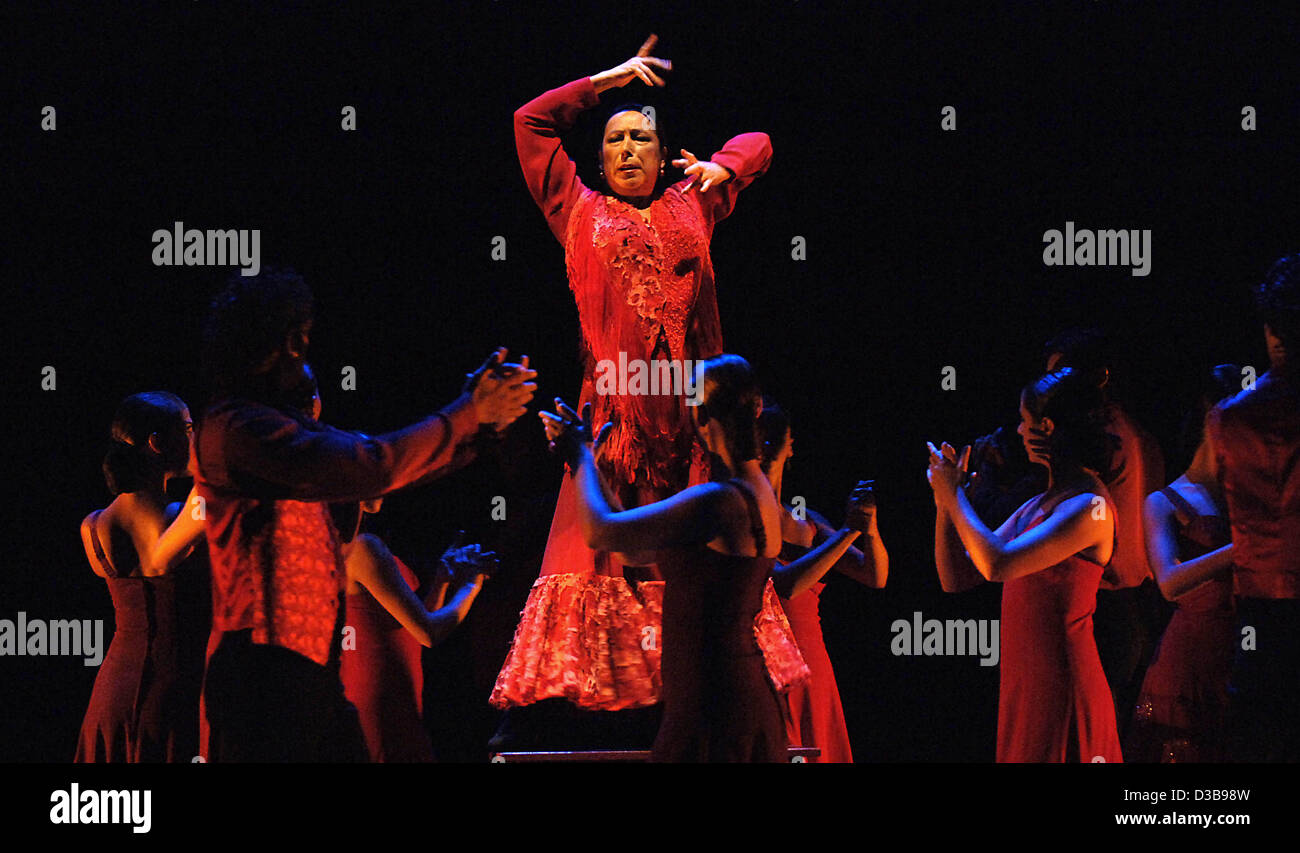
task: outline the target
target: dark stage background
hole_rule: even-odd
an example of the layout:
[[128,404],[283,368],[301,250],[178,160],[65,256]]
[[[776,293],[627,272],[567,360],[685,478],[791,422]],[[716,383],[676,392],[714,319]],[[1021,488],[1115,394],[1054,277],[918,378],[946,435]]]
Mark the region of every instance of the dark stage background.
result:
[[[322,382],[326,422],[373,433],[402,426],[445,404],[494,345],[529,354],[541,374],[538,401],[576,396],[580,380],[577,321],[558,246],[525,189],[513,147],[511,112],[542,91],[624,62],[652,30],[676,69],[654,99],[676,145],[706,158],[736,132],[770,133],[775,160],[716,231],[712,251],[727,349],[747,357],[795,420],[796,450],[785,488],[839,522],[842,500],[858,477],[875,477],[892,570],[888,590],[874,592],[837,577],[823,596],[823,619],[859,761],[992,761],[998,672],[973,658],[893,657],[889,624],[900,618],[998,617],[997,588],[945,597],[932,558],[933,503],[924,479],[926,439],[965,442],[1015,417],[1018,390],[1040,364],[1041,343],[1063,327],[1104,323],[1124,341],[1123,399],[1169,450],[1200,371],[1225,360],[1267,367],[1248,292],[1275,258],[1298,249],[1294,16],[1255,8],[1076,2],[1051,5],[899,3],[839,6],[801,2],[729,8],[476,2],[397,11],[380,5],[342,10],[302,3],[148,5],[115,13],[52,11],[6,23],[12,99],[2,123],[7,171],[13,175],[2,277],[9,313],[8,554],[0,579],[0,618],[113,619],[106,587],[87,567],[76,531],[81,517],[109,500],[99,468],[116,402],[138,390],[171,389],[199,408],[197,334],[206,303],[230,271],[151,265],[151,232],[180,220],[189,228],[261,228],[262,262],[296,266],[319,301],[310,357]],[[373,528],[409,563],[430,563],[457,529],[512,556],[455,637],[428,655],[430,724],[443,759],[481,762],[497,715],[485,702],[538,564],[560,475],[531,412],[513,428],[502,460],[484,459],[452,479],[389,500]],[[69,761],[96,671],[77,658],[0,658],[0,761]],[[1116,268],[1044,267],[1042,233],[1071,220],[1080,228],[1152,229],[1151,275]],[[591,184],[599,128],[587,124],[568,143]],[[646,96],[639,83],[605,96],[614,103]],[[338,390],[343,366],[357,368],[357,391]],[[342,106],[357,107],[357,131],[339,129]],[[492,496],[507,497],[508,521],[490,519]],[[944,105],[957,107],[957,131],[939,130]],[[57,131],[40,130],[40,109],[57,107]],[[1241,130],[1242,106],[1256,107],[1259,130]],[[57,368],[57,390],[40,390],[43,366]],[[956,367],[957,390],[940,390],[943,366]],[[490,260],[495,235],[506,237],[507,260]],[[806,238],[807,260],[791,260],[793,237]]]

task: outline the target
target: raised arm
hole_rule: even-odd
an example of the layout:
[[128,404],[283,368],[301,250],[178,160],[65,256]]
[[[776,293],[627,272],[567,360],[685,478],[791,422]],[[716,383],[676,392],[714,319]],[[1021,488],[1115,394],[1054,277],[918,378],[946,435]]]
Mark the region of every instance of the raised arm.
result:
[[449,602],[431,612],[406,582],[395,558],[381,540],[370,534],[361,534],[349,551],[346,563],[348,578],[360,584],[408,631],[425,647],[434,647],[452,632],[465,618],[482,585],[483,574],[476,575],[456,590]]
[[805,591],[822,578],[825,573],[842,561],[854,540],[873,526],[875,514],[875,502],[871,481],[859,481],[850,496],[846,508],[845,526],[837,531],[833,531],[825,541],[800,558],[773,570],[773,581],[778,594],[786,598],[791,598]]
[[[985,582],[986,578],[982,576],[975,566],[946,510],[937,504],[935,535],[935,558],[942,588],[949,593],[961,592]],[[1006,541],[1014,532],[1024,512],[1038,501],[1038,495],[1023,504],[992,533],[1000,540]]]
[[688,151],[681,149],[682,158],[674,160],[674,165],[684,169],[687,176],[683,190],[689,196],[695,197],[710,228],[730,214],[740,191],[766,172],[772,159],[772,148],[768,134],[759,132],[750,132],[733,137],[708,161],[701,161]]
[[203,514],[199,510],[202,499],[198,494],[196,485],[181,505],[178,513],[155,543],[142,564],[142,573],[147,577],[161,576],[168,573],[188,557],[204,534]]
[[1109,508],[1097,519],[1094,513],[1094,500],[1100,497],[1086,491],[1062,501],[1045,521],[1007,541],[983,524],[967,499],[964,488],[941,487],[942,512],[947,514],[970,560],[982,578],[990,581],[1005,582],[1047,569],[1082,551],[1113,539],[1114,514]]
[[535,390],[535,372],[522,365],[502,365],[503,349],[493,362],[504,372],[471,374],[474,383],[461,397],[435,415],[411,427],[374,437],[343,431],[314,422],[307,423],[272,407],[233,400],[213,411],[200,431],[199,446],[204,479],[213,485],[237,484],[241,490],[265,499],[289,499],[303,501],[344,501],[371,498],[424,481],[447,471],[456,459],[459,446],[474,436],[482,424],[502,428],[520,415]]
[[517,153],[527,187],[534,200],[542,211],[553,234],[563,243],[572,207],[586,188],[578,178],[576,167],[563,148],[560,136],[572,127],[581,113],[600,103],[591,78],[584,77],[558,88],[547,91],[518,109],[513,116]]
[[649,55],[658,39],[652,34],[633,57],[626,62],[590,77],[585,77],[544,93],[516,111],[514,121],[517,152],[529,191],[545,216],[553,234],[564,244],[569,217],[574,204],[586,189],[577,176],[576,166],[563,149],[560,136],[573,127],[581,113],[599,104],[599,93],[640,80],[653,87],[665,85],[659,73],[671,70],[671,62]]
[[841,561],[861,532],[846,527],[832,532],[826,540],[796,560],[784,565],[777,566],[773,571],[773,582],[778,595],[787,599],[792,598],[809,589]]
[[719,514],[724,487],[711,483],[692,487],[665,500],[624,511],[616,511],[605,498],[600,476],[589,446],[584,445],[579,449],[573,471],[577,487],[580,528],[590,548],[614,552],[646,552],[670,547],[702,543],[713,539],[719,531]]
[[[847,548],[842,557],[835,562],[832,569],[871,588],[884,588],[888,579],[889,557],[876,524],[876,515],[873,509],[869,516],[869,527],[861,533],[865,541],[857,543],[866,547],[861,550],[856,546]],[[815,545],[834,537],[837,532],[824,517],[810,510],[807,518],[816,526]]]
[[[610,502],[595,461],[591,431],[591,405],[586,403],[581,417],[556,397],[557,414],[539,412],[551,445],[564,457],[575,481],[580,529],[589,547],[599,550],[625,553],[648,552],[670,547],[708,542],[720,532],[725,490],[720,484],[704,484],[689,488],[665,500],[629,510],[619,511]],[[601,446],[613,425],[606,423],[596,444]]]
[[1176,510],[1167,498],[1157,490],[1148,496],[1144,505],[1147,554],[1161,592],[1165,598],[1172,601],[1228,570],[1232,564],[1234,549],[1231,543],[1188,561],[1180,562],[1178,558],[1177,525]]

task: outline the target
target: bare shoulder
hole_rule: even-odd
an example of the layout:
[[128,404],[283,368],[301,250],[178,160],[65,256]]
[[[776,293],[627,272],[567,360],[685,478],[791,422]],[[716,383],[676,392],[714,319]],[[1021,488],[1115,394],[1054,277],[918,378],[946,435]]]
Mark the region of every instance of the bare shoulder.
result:
[[[107,577],[107,569],[103,564],[95,547],[95,536],[100,518],[108,510],[103,509],[93,511],[84,518],[80,525],[80,533],[85,554],[93,572],[100,577]],[[107,537],[99,536],[101,542]]]

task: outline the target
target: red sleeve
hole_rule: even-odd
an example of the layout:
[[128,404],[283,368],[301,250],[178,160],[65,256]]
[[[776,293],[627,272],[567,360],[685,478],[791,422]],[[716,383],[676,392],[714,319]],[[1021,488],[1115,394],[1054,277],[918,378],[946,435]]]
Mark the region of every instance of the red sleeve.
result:
[[573,127],[580,113],[600,103],[590,78],[584,77],[558,88],[548,91],[519,108],[513,115],[517,153],[530,194],[541,209],[553,233],[563,243],[570,213],[574,203],[585,189],[578,177],[575,165],[563,149],[560,135]]
[[276,409],[257,405],[239,407],[202,430],[217,441],[206,449],[217,451],[213,473],[237,490],[257,498],[308,501],[359,500],[377,496],[436,477],[451,465],[461,444],[476,433],[479,425],[467,393],[432,417],[404,429],[371,438],[319,424],[308,425]]
[[760,132],[739,134],[727,142],[722,149],[712,156],[711,161],[728,169],[733,175],[732,179],[701,194],[694,188],[689,192],[697,197],[710,228],[730,214],[740,191],[766,172],[772,159],[772,149],[768,135]]

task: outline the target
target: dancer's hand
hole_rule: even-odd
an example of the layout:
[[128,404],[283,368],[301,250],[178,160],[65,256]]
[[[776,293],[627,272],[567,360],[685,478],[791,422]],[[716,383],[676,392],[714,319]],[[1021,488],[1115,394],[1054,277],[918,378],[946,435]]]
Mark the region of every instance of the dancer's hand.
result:
[[463,545],[464,530],[458,532],[452,543],[443,554],[440,562],[447,575],[450,582],[457,584],[476,582],[492,574],[498,568],[499,562],[495,552],[482,550],[478,543]]
[[598,94],[612,88],[625,86],[637,78],[652,88],[666,86],[665,82],[656,71],[670,72],[672,68],[671,61],[651,56],[650,52],[657,42],[657,35],[651,34],[642,45],[635,56],[620,65],[592,76],[591,80]]
[[733,173],[725,167],[712,162],[700,160],[684,148],[679,150],[683,156],[671,162],[676,168],[682,168],[691,181],[682,191],[690,190],[694,186],[699,185],[699,192],[704,192],[714,185],[719,185],[734,177]]
[[850,496],[847,503],[845,526],[849,528],[863,533],[867,533],[874,529],[876,522],[876,507],[874,491],[874,480],[864,480],[858,482]]
[[968,444],[959,455],[956,450],[945,441],[939,449],[930,442],[926,442],[930,453],[930,462],[927,474],[927,478],[934,492],[936,504],[951,498],[965,482],[972,448]]
[[509,351],[503,347],[498,349],[473,373],[468,375],[463,391],[470,393],[480,424],[492,424],[499,431],[503,430],[524,413],[538,386],[532,380],[536,378],[537,372],[529,368],[528,356],[523,356],[519,364],[505,363]]
[[599,453],[613,426],[612,421],[604,424],[594,442],[593,448],[592,412],[590,402],[584,405],[581,417],[558,397],[554,400],[558,413],[539,412],[551,450],[560,454],[570,467],[576,467],[581,458],[583,447],[591,449],[594,455]]
[[1052,455],[1050,439],[1050,434],[1041,430],[1031,427],[1027,427],[1028,434],[1025,441],[1028,450],[1036,454],[1046,463],[1050,463]]

